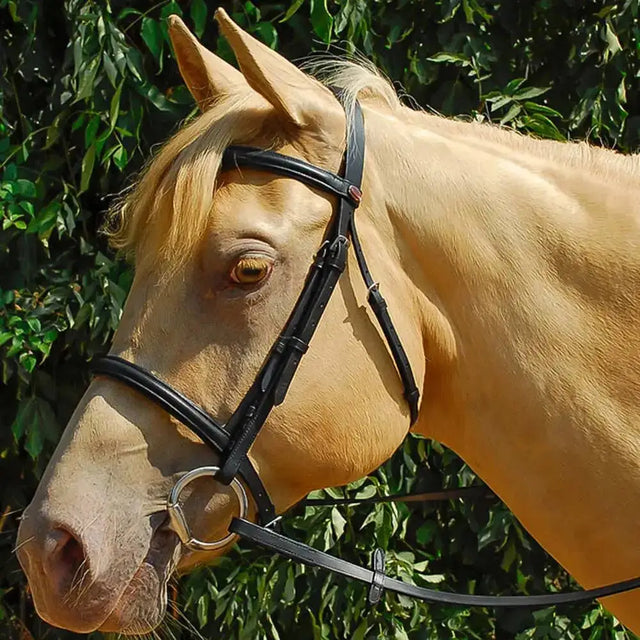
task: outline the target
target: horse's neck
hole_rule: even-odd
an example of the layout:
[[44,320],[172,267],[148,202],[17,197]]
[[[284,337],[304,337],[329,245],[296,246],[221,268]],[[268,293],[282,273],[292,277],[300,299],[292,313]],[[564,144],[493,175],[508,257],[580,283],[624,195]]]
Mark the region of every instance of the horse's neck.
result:
[[[628,174],[617,178],[603,166],[592,167],[578,159],[575,145],[550,147],[548,142],[522,141],[500,132],[481,140],[471,124],[465,138],[464,125],[442,124],[425,116],[425,128],[378,128],[394,132],[377,143],[388,211],[400,237],[422,267],[413,277],[416,288],[424,297],[427,368],[422,418],[417,430],[449,444],[498,492],[530,530],[577,578],[589,583],[625,578],[640,571],[640,402],[640,228],[639,189],[632,190]],[[602,558],[596,570],[592,554],[605,537],[620,544],[625,535],[634,540],[634,566]],[[451,335],[448,354],[433,356],[429,344],[443,345],[430,334],[432,327],[444,326]],[[625,161],[612,155],[612,164]]]

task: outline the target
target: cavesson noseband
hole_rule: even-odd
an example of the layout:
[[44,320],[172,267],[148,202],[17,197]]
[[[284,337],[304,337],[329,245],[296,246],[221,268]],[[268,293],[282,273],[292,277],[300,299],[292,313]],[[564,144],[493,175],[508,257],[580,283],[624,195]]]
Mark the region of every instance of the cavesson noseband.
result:
[[[347,120],[347,137],[343,161],[343,175],[338,175],[296,158],[253,147],[231,146],[223,153],[222,170],[249,167],[293,178],[337,198],[338,203],[308,274],[303,288],[284,328],[276,340],[250,388],[226,424],[222,424],[182,394],[143,368],[114,355],[108,355],[93,361],[93,373],[111,377],[138,391],[193,431],[219,455],[219,466],[197,468],[182,476],[171,491],[167,506],[173,527],[184,546],[196,550],[209,550],[225,546],[237,535],[299,562],[320,567],[370,584],[369,601],[377,602],[385,589],[430,602],[466,606],[542,607],[563,603],[585,601],[640,587],[640,578],[583,592],[526,596],[484,596],[448,593],[412,585],[386,576],[384,572],[384,553],[378,549],[373,555],[373,570],[353,564],[286,537],[271,529],[278,518],[268,493],[247,454],[274,406],[281,404],[341,275],[346,267],[349,244],[353,247],[358,266],[368,291],[368,301],[379,323],[401,379],[412,425],[418,417],[419,393],[407,355],[389,314],[386,303],[368,268],[356,230],[354,214],[362,198],[361,185],[364,164],[365,134],[363,114],[356,100],[352,118]],[[239,504],[239,517],[233,519],[227,537],[213,542],[199,541],[192,536],[179,503],[180,494],[186,485],[201,476],[211,476],[233,488]],[[248,504],[246,485],[256,505],[258,525],[244,519]]]

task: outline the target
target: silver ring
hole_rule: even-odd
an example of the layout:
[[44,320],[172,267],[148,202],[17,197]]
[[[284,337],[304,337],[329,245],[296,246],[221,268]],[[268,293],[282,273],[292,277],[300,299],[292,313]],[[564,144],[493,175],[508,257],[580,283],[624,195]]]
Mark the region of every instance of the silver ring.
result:
[[[219,540],[208,542],[199,540],[192,535],[189,528],[179,500],[180,495],[186,486],[197,478],[208,476],[214,478],[221,468],[214,466],[205,466],[189,471],[178,480],[172,489],[167,501],[167,508],[172,527],[184,546],[192,550],[215,550],[227,545],[236,538],[236,534],[230,533]],[[248,509],[248,499],[245,489],[238,479],[233,478],[230,485],[234,492],[238,501],[239,509],[238,518],[244,518]]]

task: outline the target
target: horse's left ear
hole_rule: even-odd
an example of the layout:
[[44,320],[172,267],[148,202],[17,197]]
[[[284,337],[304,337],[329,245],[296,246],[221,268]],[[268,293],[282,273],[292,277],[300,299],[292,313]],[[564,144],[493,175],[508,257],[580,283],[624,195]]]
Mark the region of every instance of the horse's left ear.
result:
[[317,122],[317,116],[326,109],[324,100],[331,100],[330,104],[335,102],[330,90],[313,78],[303,72],[279,54],[244,31],[234,22],[222,8],[218,8],[215,17],[223,34],[233,50],[241,70],[248,84],[265,98],[284,116],[291,122],[300,127],[308,127]]

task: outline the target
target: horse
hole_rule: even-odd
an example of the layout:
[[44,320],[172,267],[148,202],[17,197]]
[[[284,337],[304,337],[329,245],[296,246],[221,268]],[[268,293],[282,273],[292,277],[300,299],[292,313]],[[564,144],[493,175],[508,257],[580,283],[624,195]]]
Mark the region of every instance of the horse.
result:
[[[374,470],[395,451],[409,431],[439,440],[460,455],[504,501],[539,542],[586,588],[626,579],[640,573],[640,548],[635,537],[640,517],[640,159],[586,145],[534,139],[492,125],[451,120],[404,107],[389,82],[369,67],[335,63],[329,84],[341,90],[348,118],[361,103],[367,138],[358,226],[363,248],[372,263],[422,396],[414,424],[392,356],[365,300],[367,294],[352,253],[286,398],[269,416],[248,455],[279,513],[313,490],[348,483]],[[287,177],[247,167],[220,169],[224,150],[239,143],[272,150],[339,173],[345,144],[345,112],[328,87],[246,33],[219,8],[215,16],[239,63],[239,71],[200,44],[176,15],[170,19],[170,33],[180,71],[202,113],[164,145],[121,207],[111,241],[135,259],[135,277],[110,353],[148,369],[221,421],[227,420],[250,385],[292,310],[336,204],[336,197]],[[154,628],[164,616],[168,576],[208,562],[229,549],[234,539],[217,550],[193,550],[182,544],[166,517],[167,494],[186,471],[219,462],[215,453],[177,419],[115,379],[96,375],[68,424],[19,527],[19,553],[39,615],[51,624],[78,632],[98,630],[137,634]],[[237,508],[233,488],[212,478],[195,481],[184,494],[183,511],[191,529],[205,539],[224,539]],[[633,631],[640,632],[640,593],[633,591],[604,599],[605,606]],[[249,500],[247,519],[256,518],[256,505]]]

